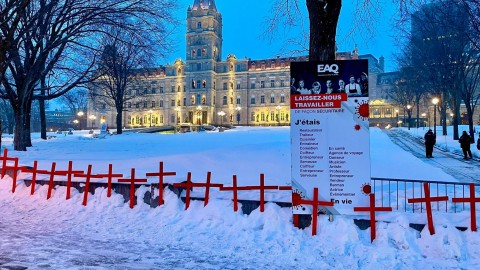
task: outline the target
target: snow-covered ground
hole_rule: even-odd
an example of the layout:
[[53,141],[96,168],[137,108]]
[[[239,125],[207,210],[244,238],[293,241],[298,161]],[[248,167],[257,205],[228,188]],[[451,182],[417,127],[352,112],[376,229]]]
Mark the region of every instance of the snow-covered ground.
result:
[[[434,213],[436,234],[431,236],[426,228],[421,233],[409,227],[409,223],[425,223],[425,214],[397,212],[377,215],[377,239],[370,244],[370,230],[361,230],[353,224],[353,216],[338,216],[330,223],[325,216],[320,216],[317,236],[311,236],[311,228],[300,230],[293,227],[291,209],[279,207],[272,203],[267,204],[265,214],[255,210],[248,216],[232,210],[232,201],[213,196],[205,209],[202,202],[194,201],[186,212],[183,204],[173,193],[167,191],[164,206],[153,209],[141,203],[131,210],[119,194],[107,199],[105,190],[101,189],[91,196],[86,207],[81,205],[82,195],[75,191],[71,200],[65,201],[65,187],[57,187],[51,200],[45,201],[47,186],[38,186],[35,195],[29,196],[29,189],[20,182],[15,193],[11,194],[11,180],[7,177],[0,181],[0,268],[91,269],[324,269],[328,268],[373,269],[393,268],[398,269],[477,269],[480,265],[480,238],[477,233],[456,230],[455,226],[469,226],[469,211],[455,214]],[[187,172],[192,172],[193,180],[204,181],[207,171],[212,171],[212,182],[230,184],[233,173],[238,176],[239,185],[258,185],[259,173],[265,173],[266,185],[289,185],[290,170],[289,128],[239,128],[222,133],[195,133],[166,135],[154,134],[127,134],[95,140],[80,132],[46,141],[34,139],[34,146],[27,152],[14,152],[10,141],[5,142],[10,155],[19,157],[22,164],[30,165],[37,159],[40,168],[49,169],[52,161],[58,162],[57,168],[65,169],[69,160],[73,160],[75,169],[85,170],[88,164],[92,164],[94,172],[105,172],[111,162],[115,171],[129,175],[130,168],[136,167],[138,176],[158,169],[158,162],[164,161],[166,171],[177,171],[177,176],[169,178],[169,182],[180,182],[185,180]],[[454,177],[404,151],[390,140],[381,130],[372,128],[371,133],[372,177],[454,181]],[[137,189],[137,196],[143,194],[147,189]],[[288,192],[278,198],[288,200]]]

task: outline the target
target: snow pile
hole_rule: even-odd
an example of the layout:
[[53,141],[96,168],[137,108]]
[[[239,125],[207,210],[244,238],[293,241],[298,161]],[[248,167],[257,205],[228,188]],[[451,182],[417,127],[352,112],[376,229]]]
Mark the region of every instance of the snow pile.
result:
[[[107,199],[105,189],[99,188],[89,199],[87,207],[81,205],[83,196],[74,190],[71,200],[65,201],[65,187],[56,187],[51,200],[46,200],[47,186],[38,186],[34,195],[30,196],[30,189],[19,182],[16,193],[11,194],[11,178],[5,177],[0,183],[0,235],[0,268],[29,267],[34,268],[67,269],[323,269],[327,268],[372,269],[398,268],[403,269],[421,268],[428,269],[474,269],[480,266],[479,234],[469,231],[461,232],[454,226],[469,226],[469,212],[454,214],[434,213],[436,235],[430,235],[426,227],[421,233],[409,227],[409,223],[426,223],[426,215],[398,212],[377,214],[377,239],[370,244],[370,230],[361,230],[353,224],[353,216],[336,216],[333,222],[320,215],[317,236],[311,236],[311,228],[300,230],[293,227],[291,209],[268,203],[263,214],[257,209],[247,216],[240,212],[233,212],[232,200],[218,198],[212,194],[209,204],[205,208],[202,201],[192,201],[188,210],[184,211],[184,204],[171,191],[165,190],[165,205],[154,209],[141,202],[132,210],[118,193]],[[167,171],[178,171],[174,181],[184,181],[189,170],[204,183],[207,170],[212,170],[212,182],[231,183],[232,174],[238,174],[241,185],[258,185],[259,173],[265,173],[267,185],[289,185],[289,128],[240,128],[230,132],[164,135],[152,134],[131,134],[99,140],[88,139],[81,134],[34,142],[34,147],[27,153],[9,152],[13,156],[18,156],[23,164],[31,164],[35,160],[48,169],[52,161],[59,163],[58,168],[65,168],[69,160],[74,160],[75,169],[86,168],[87,164],[94,163],[94,168],[104,173],[109,163],[114,163],[114,170],[128,174],[133,164],[137,169],[137,177],[145,172],[158,170],[158,161],[165,161]],[[372,129],[372,176],[396,178],[444,179],[451,181],[451,177],[397,148],[380,130]],[[410,173],[399,169],[398,156],[402,158],[401,167],[410,166]],[[147,189],[139,188],[135,195],[141,198]]]

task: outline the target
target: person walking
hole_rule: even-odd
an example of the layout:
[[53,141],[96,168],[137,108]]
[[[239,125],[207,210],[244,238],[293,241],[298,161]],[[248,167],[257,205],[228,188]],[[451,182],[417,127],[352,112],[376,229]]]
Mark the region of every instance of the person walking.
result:
[[464,155],[464,159],[468,159],[468,156],[471,160],[472,156],[472,153],[470,149],[471,139],[471,138],[467,133],[466,131],[463,131],[462,135],[458,140],[462,149]]
[[434,133],[433,133],[431,129],[429,129],[424,136],[425,141],[426,153],[426,157],[429,158],[433,158],[432,153],[433,155],[433,148],[436,142],[436,138]]

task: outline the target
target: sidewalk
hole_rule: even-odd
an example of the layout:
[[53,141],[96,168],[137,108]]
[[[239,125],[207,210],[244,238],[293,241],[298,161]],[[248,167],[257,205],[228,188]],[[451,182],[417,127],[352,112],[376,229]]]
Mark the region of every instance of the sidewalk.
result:
[[456,179],[460,182],[474,183],[480,181],[480,160],[476,158],[469,160],[464,160],[462,155],[460,155],[450,152],[448,152],[438,147],[435,147],[433,153],[433,158],[425,158],[425,147],[423,142],[420,138],[415,137],[400,129],[392,129],[390,130],[386,130],[385,132],[393,142],[406,151],[411,153],[416,157],[431,165],[439,168]]

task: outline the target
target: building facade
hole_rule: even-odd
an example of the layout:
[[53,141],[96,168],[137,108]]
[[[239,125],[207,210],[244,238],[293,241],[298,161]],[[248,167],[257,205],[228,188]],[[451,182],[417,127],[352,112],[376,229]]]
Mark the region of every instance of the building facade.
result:
[[[126,103],[123,118],[123,126],[129,128],[174,125],[182,123],[224,125],[252,125],[261,126],[290,124],[290,61],[308,61],[307,57],[276,58],[255,60],[245,58],[239,59],[231,53],[222,62],[222,16],[216,7],[214,0],[195,0],[194,4],[187,9],[186,48],[186,60],[178,59],[172,64],[149,70],[143,79],[131,87],[135,91],[141,91],[142,95]],[[375,93],[377,74],[383,73],[383,57],[380,61],[371,55],[359,55],[357,47],[351,52],[337,52],[337,60],[369,59],[369,77],[370,93]],[[105,107],[98,111],[90,110],[89,115],[103,114],[97,119],[104,119],[110,127],[115,127],[115,111]],[[93,109],[100,106],[88,106]]]

